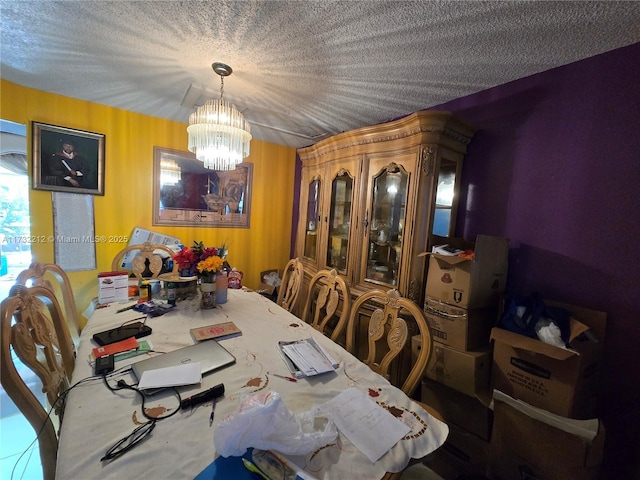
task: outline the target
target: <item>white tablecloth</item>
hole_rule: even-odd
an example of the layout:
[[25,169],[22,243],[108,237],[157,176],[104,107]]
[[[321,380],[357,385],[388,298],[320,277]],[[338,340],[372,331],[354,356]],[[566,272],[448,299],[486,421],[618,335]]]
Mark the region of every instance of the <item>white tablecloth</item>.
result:
[[[134,391],[124,390],[113,393],[98,379],[80,384],[69,393],[60,437],[57,473],[59,479],[193,478],[217,457],[213,443],[215,423],[236,411],[240,399],[248,395],[270,390],[278,392],[289,410],[294,413],[306,412],[351,387],[359,389],[410,427],[412,431],[379,460],[373,464],[340,433],[336,443],[292,460],[318,479],[379,479],[388,471],[401,471],[412,458],[422,458],[440,446],[448,434],[447,426],[431,416],[417,404],[342,348],[291,314],[257,293],[244,290],[229,290],[229,302],[210,310],[195,310],[187,303],[179,303],[176,309],[165,315],[149,319],[147,323],[154,330],[148,338],[156,352],[165,352],[194,343],[189,333],[190,328],[232,321],[242,330],[243,335],[219,342],[236,357],[236,364],[205,376],[201,384],[180,389],[183,398],[220,383],[225,385],[226,395],[216,403],[214,426],[209,426],[211,401],[191,410],[184,410],[158,423],[150,436],[124,455],[108,463],[100,462],[107,449],[145,420],[140,410],[140,398]],[[277,342],[302,339],[314,336],[340,365],[336,372],[303,379],[294,384],[267,373],[288,373],[277,347]],[[93,334],[119,325],[141,314],[131,310],[116,314],[123,304],[113,304],[97,309],[83,331],[73,378],[74,383],[91,376],[93,372],[88,360],[92,348],[96,346],[92,339]],[[162,393],[148,399],[145,407],[163,415],[179,408],[177,397],[169,393]],[[136,381],[127,371],[108,378],[112,386],[121,378],[132,384]],[[146,357],[139,356],[116,363],[117,369]]]

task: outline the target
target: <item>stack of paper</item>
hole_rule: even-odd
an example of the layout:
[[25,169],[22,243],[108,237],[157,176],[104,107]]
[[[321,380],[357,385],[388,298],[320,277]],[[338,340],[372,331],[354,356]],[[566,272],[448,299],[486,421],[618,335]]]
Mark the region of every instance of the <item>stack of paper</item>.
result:
[[279,342],[279,347],[285,356],[285,360],[292,374],[297,377],[306,376],[311,376],[335,370],[338,365],[322,347],[313,339],[307,339],[289,342]]

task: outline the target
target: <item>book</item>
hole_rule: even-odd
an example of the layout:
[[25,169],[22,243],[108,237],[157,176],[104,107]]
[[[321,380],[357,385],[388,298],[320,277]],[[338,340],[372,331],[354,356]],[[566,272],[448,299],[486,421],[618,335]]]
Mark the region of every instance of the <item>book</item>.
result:
[[131,337],[126,339],[106,345],[93,348],[92,353],[93,357],[97,358],[136,349],[139,345],[138,341],[135,337]]
[[119,353],[115,355],[114,359],[116,362],[122,360],[133,357],[152,351],[152,346],[150,342],[146,340],[139,340],[139,345],[137,349]]
[[325,349],[320,346],[313,338],[309,338],[301,340],[288,342],[284,341],[278,342],[278,346],[284,360],[290,372],[294,377],[299,378],[306,376],[312,376],[335,370],[338,366],[338,364]]
[[[143,354],[152,350],[152,347],[150,342],[146,340],[138,340],[139,345],[136,349],[124,351],[119,353],[114,354],[114,360],[115,362]],[[89,361],[92,366],[96,358],[93,352],[89,356]],[[107,346],[114,345],[112,344]]]
[[221,340],[231,338],[242,334],[241,330],[232,322],[225,322],[223,323],[215,324],[191,329],[190,332],[195,341],[199,342],[200,341],[212,339]]

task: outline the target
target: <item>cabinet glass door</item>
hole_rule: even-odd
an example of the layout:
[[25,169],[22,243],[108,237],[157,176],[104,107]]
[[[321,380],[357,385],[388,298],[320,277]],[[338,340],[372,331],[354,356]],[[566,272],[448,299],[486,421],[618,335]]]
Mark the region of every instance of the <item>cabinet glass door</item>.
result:
[[346,171],[340,171],[332,182],[329,218],[329,230],[327,250],[326,265],[337,270],[343,274],[346,272],[348,260],[349,245],[353,191],[353,179]]
[[307,213],[305,227],[304,250],[304,256],[312,260],[316,260],[317,250],[317,243],[319,218],[319,205],[320,183],[320,179],[316,177],[309,183],[306,210]]
[[451,161],[447,161],[443,159],[440,166],[438,174],[433,226],[432,234],[443,237],[447,237],[452,234],[453,226],[454,200],[456,200],[457,192],[456,177],[458,166],[456,162]]
[[366,273],[366,280],[370,280],[384,283],[394,286],[398,285],[399,266],[401,262],[403,232],[406,212],[406,205],[408,190],[408,174],[399,166],[392,164],[373,178],[373,195],[371,209],[371,219],[369,223],[369,240]]

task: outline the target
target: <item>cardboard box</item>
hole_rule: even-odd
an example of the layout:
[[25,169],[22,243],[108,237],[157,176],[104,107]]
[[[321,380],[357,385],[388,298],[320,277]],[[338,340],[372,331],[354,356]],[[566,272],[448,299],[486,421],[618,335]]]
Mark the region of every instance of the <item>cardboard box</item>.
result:
[[467,477],[478,476],[482,478],[487,474],[489,465],[490,443],[450,423],[449,428],[449,434],[445,443],[426,458],[425,464],[442,478],[446,480],[458,480],[463,476]]
[[[562,416],[576,418],[592,418],[596,413],[600,391],[606,318],[605,313],[545,300],[546,304],[566,308],[571,314],[571,331],[570,342],[573,350],[560,348],[537,340],[496,327],[492,330],[491,337],[494,342],[492,373],[492,387],[520,400]],[[599,341],[589,341],[579,335],[588,328]]]
[[472,397],[464,394],[425,377],[422,381],[421,401],[435,409],[442,417],[447,424],[453,424],[485,440],[490,440],[493,422],[493,412],[489,406],[492,399],[489,391],[480,392]]
[[[276,291],[282,278],[282,269],[271,269],[264,271],[260,272],[260,284],[258,288],[259,292],[269,296],[273,295]],[[267,275],[268,275],[274,272],[278,275],[278,285],[272,285],[271,283],[267,283]]]
[[548,412],[517,401],[499,392],[495,392],[494,403],[495,419],[490,451],[490,477],[499,480],[523,479],[532,480],[594,480],[598,478],[602,461],[605,432],[603,427],[597,419],[589,420],[573,420],[554,415]]
[[98,291],[98,300],[99,304],[104,304],[114,302],[122,302],[128,300],[128,271],[114,271],[112,272],[103,272],[98,274],[98,282],[99,286]]
[[490,381],[490,372],[492,360],[491,350],[487,348],[477,351],[462,352],[442,344],[434,343],[431,357],[424,374],[427,377],[462,393],[472,396],[479,392],[488,390]]
[[509,241],[504,238],[478,235],[475,244],[469,244],[460,239],[451,239],[450,244],[465,249],[473,249],[475,254],[473,259],[425,252],[419,255],[430,255],[426,289],[426,295],[449,304],[464,308],[497,307],[506,285],[508,261]]
[[489,345],[491,329],[496,324],[497,308],[472,309],[470,310],[451,305],[430,297],[426,297],[423,310],[431,331],[433,340],[450,346],[459,350],[473,350]]

